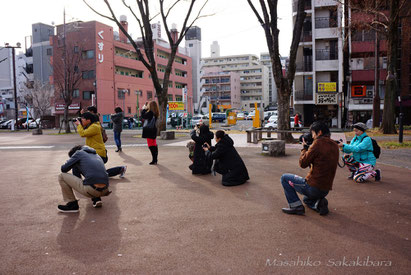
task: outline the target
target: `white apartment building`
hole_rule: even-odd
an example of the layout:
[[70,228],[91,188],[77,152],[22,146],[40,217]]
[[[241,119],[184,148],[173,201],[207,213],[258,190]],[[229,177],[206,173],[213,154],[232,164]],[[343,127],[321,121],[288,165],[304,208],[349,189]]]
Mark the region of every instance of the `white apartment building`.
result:
[[269,53],[261,53],[260,56],[260,60],[261,64],[266,65],[268,69],[269,83],[269,105],[271,106],[275,106],[277,102],[277,90],[275,82],[273,75],[272,65],[271,60]]
[[[14,118],[15,114],[14,86],[13,75],[13,69],[11,49],[6,48],[2,48],[0,52],[0,60],[5,60],[1,63],[0,78],[0,103],[1,107],[0,118]],[[21,52],[15,56],[16,74],[16,84],[17,102],[19,106],[19,116],[22,116],[26,109],[24,104],[23,94],[27,90],[30,83],[34,80],[33,69],[33,60],[31,48],[30,48],[24,53]]]
[[[303,26],[303,30],[297,54],[296,65],[296,71],[293,92],[294,112],[302,114],[302,118],[306,126],[311,124],[314,120],[324,120],[328,122],[330,126],[341,127],[341,108],[338,107],[342,100],[343,66],[342,37],[341,33],[342,19],[342,6],[337,0],[306,0],[305,5],[306,18]],[[295,23],[297,12],[297,0],[293,0],[293,20]]]
[[250,111],[254,109],[254,103],[257,103],[258,107],[265,107],[269,105],[269,71],[267,67],[261,64],[257,56],[250,54],[239,55],[203,58],[202,68],[218,67],[224,72],[236,72],[240,74],[241,104],[241,109],[245,111]]

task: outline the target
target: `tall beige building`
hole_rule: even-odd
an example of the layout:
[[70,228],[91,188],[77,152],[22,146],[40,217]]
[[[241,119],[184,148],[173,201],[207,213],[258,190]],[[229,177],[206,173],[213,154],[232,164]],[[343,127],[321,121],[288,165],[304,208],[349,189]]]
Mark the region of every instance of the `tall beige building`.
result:
[[254,109],[254,103],[257,103],[258,107],[265,107],[269,105],[269,72],[267,67],[261,64],[257,56],[255,55],[248,54],[246,55],[220,56],[216,57],[204,58],[202,60],[202,68],[218,67],[224,72],[236,72],[240,74],[241,104],[241,108],[245,111],[250,111]]
[[[341,26],[342,18],[342,8],[340,2],[336,0],[305,0],[305,11],[307,14],[303,26],[303,30],[297,53],[295,78],[293,88],[294,111],[302,114],[302,118],[306,127],[316,120],[324,120],[329,122],[329,126],[337,127],[341,127],[341,109],[339,106],[342,100],[342,84],[343,76],[342,59],[343,61],[342,48]],[[294,21],[297,14],[297,0],[292,0]]]

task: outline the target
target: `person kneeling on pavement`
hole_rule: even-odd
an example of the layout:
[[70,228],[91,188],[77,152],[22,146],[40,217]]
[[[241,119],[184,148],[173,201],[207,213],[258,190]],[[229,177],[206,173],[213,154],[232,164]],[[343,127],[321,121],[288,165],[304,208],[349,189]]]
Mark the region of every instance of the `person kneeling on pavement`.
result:
[[360,122],[353,125],[355,136],[351,141],[350,144],[346,144],[340,143],[338,145],[344,153],[348,153],[344,157],[344,162],[347,166],[351,174],[348,178],[353,180],[359,183],[364,182],[370,178],[374,177],[376,182],[381,180],[381,174],[380,169],[374,170],[376,163],[376,158],[373,151],[373,144],[371,138],[365,133],[367,126],[363,123]]
[[195,143],[193,155],[193,164],[188,167],[192,170],[192,174],[203,174],[203,175],[211,173],[212,161],[207,161],[210,159],[206,157],[202,147],[204,143],[211,145],[211,142],[214,136],[213,132],[209,131],[209,127],[205,124],[201,124],[195,126],[194,130],[192,131],[190,135],[192,139]]
[[[102,206],[101,196],[107,196],[111,193],[108,188],[109,184],[108,176],[102,158],[98,155],[94,149],[87,146],[77,145],[70,150],[68,154],[70,158],[65,164],[61,166],[61,173],[58,177],[59,182],[62,191],[63,199],[68,204],[64,205],[58,205],[58,210],[61,212],[78,212],[79,208],[78,201],[74,194],[73,189],[84,196],[91,198],[93,207],[97,208]],[[74,175],[66,173],[75,168],[76,168],[84,178],[84,180]]]
[[234,186],[244,184],[249,178],[248,172],[246,167],[243,161],[238,153],[234,147],[234,142],[224,131],[220,130],[216,132],[215,137],[216,145],[211,147],[208,143],[204,143],[203,149],[206,153],[207,158],[210,158],[215,161],[213,170],[218,173],[222,174],[222,185],[227,186]]
[[310,208],[316,211],[321,215],[325,215],[329,212],[328,207],[328,202],[326,197],[331,189],[336,172],[339,155],[339,149],[336,142],[330,139],[330,132],[328,126],[322,122],[318,121],[311,124],[310,131],[313,139],[313,143],[309,147],[303,138],[304,147],[301,152],[299,164],[302,169],[310,166],[310,170],[305,179],[299,176],[292,174],[283,174],[281,178],[281,183],[290,208],[283,208],[282,211],[288,214],[295,214],[302,215],[305,213],[305,209],[296,192],[304,195],[304,203]]

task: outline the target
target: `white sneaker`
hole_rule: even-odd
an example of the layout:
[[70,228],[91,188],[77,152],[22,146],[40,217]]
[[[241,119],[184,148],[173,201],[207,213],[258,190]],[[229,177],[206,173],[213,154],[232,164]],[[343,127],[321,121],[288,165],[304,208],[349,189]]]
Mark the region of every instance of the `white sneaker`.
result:
[[123,166],[122,169],[122,170],[119,177],[122,178],[124,178],[125,172],[126,174],[127,166]]

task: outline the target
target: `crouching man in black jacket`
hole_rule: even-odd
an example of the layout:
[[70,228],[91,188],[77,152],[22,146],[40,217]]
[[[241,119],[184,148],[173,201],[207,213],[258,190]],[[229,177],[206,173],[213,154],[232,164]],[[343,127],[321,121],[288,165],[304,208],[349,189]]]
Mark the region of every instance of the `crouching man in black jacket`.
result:
[[220,130],[215,133],[216,146],[211,146],[205,142],[203,149],[205,151],[208,158],[215,159],[214,170],[216,172],[222,174],[222,185],[227,186],[233,186],[240,185],[246,182],[249,178],[248,172],[244,163],[240,156],[234,147],[234,142],[224,131]]
[[[61,168],[62,173],[58,177],[61,188],[64,201],[68,203],[65,205],[58,205],[58,210],[61,212],[79,212],[79,206],[73,191],[73,189],[83,195],[92,199],[93,207],[102,207],[102,202],[100,197],[109,195],[110,191],[108,189],[109,184],[108,177],[102,158],[98,155],[94,149],[86,146],[77,145],[70,150],[68,154],[70,158]],[[84,180],[67,172],[74,168],[76,168],[84,178]]]

